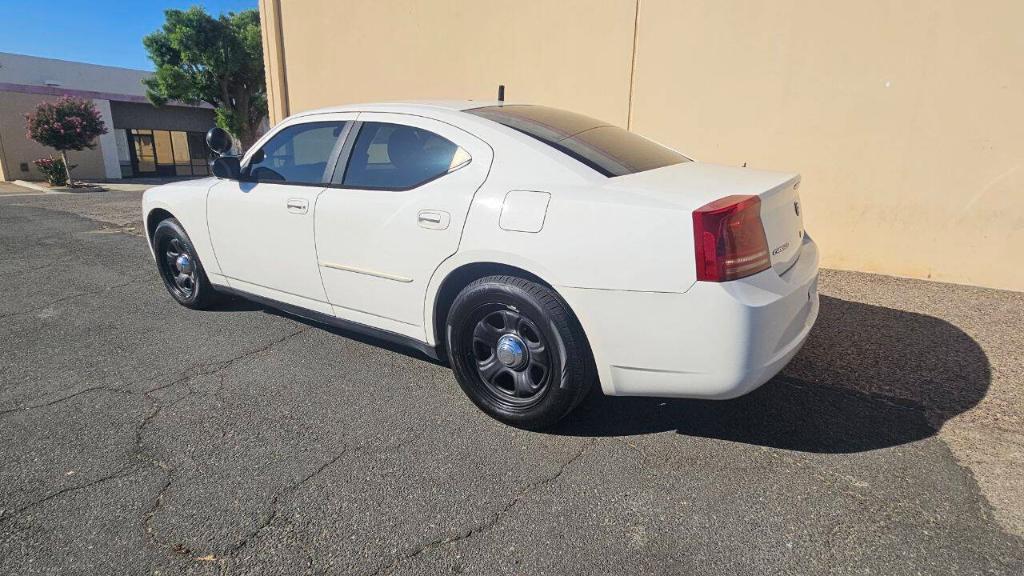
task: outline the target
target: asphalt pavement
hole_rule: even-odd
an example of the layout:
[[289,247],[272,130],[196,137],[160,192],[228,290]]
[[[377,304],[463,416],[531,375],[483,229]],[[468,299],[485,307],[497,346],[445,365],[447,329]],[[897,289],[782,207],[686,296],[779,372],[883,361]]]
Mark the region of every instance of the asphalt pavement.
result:
[[0,574],[759,574],[1024,574],[1020,480],[1022,437],[1020,333],[1024,318],[1021,294],[825,270],[821,316],[807,346],[781,375],[747,397],[725,402],[592,397],[562,426],[545,434],[516,430],[489,419],[465,398],[447,369],[418,357],[238,300],[214,312],[195,312],[176,305],[160,283],[137,222],[138,195],[107,194],[0,198]]

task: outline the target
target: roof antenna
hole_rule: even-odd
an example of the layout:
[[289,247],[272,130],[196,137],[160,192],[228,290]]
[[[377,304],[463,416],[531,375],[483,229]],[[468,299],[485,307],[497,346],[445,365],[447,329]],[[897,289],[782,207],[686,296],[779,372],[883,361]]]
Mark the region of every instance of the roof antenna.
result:
[[503,85],[499,85],[498,90],[498,101],[500,102],[504,102],[505,98],[505,85],[501,84]]

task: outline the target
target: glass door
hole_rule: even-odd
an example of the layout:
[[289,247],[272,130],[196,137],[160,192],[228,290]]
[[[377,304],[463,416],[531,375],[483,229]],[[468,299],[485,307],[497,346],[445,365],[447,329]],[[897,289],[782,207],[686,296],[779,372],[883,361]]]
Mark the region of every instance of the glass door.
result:
[[131,143],[130,149],[132,153],[132,160],[134,175],[139,176],[156,175],[156,154],[152,130],[138,130],[134,129],[129,132]]
[[156,171],[159,176],[166,177],[171,177],[175,176],[174,156],[172,144],[171,132],[166,130],[154,130],[153,135],[156,152]]

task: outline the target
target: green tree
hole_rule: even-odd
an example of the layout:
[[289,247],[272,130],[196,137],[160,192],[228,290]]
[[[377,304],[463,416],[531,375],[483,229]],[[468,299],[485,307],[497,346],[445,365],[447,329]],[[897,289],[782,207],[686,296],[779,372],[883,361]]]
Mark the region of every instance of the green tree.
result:
[[161,29],[145,37],[143,42],[150,58],[156,66],[155,74],[144,81],[150,101],[159,106],[172,99],[194,104],[205,102],[215,107],[217,125],[236,136],[246,150],[255,140],[258,127],[268,112],[259,13],[254,9],[212,17],[201,7],[195,6],[187,10],[165,10],[166,21]]
[[[60,152],[66,175],[66,183],[71,185],[71,166],[68,162],[67,151],[71,150],[78,151],[95,148],[97,136],[108,132],[99,112],[91,100],[82,99],[65,96],[54,102],[42,102],[30,113],[26,115],[28,137],[45,146],[52,147]],[[44,170],[48,178],[52,183],[51,173]]]

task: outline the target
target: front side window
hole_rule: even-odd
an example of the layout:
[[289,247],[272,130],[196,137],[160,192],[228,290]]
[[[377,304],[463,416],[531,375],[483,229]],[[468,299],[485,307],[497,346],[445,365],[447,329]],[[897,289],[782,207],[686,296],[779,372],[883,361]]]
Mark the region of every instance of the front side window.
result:
[[283,129],[271,138],[262,148],[254,153],[242,176],[248,179],[261,182],[293,183],[300,184],[316,184],[323,183],[327,166],[346,122],[311,122],[289,126]]
[[466,110],[470,114],[486,118],[530,136],[581,162],[608,177],[620,176],[690,161],[687,157],[633,133],[586,116],[549,107],[529,105],[499,105]]
[[469,161],[469,155],[462,148],[441,136],[427,130],[406,125],[372,122],[362,123],[352,149],[348,164],[341,179],[343,187],[390,190],[405,190],[413,188],[445,174]]

